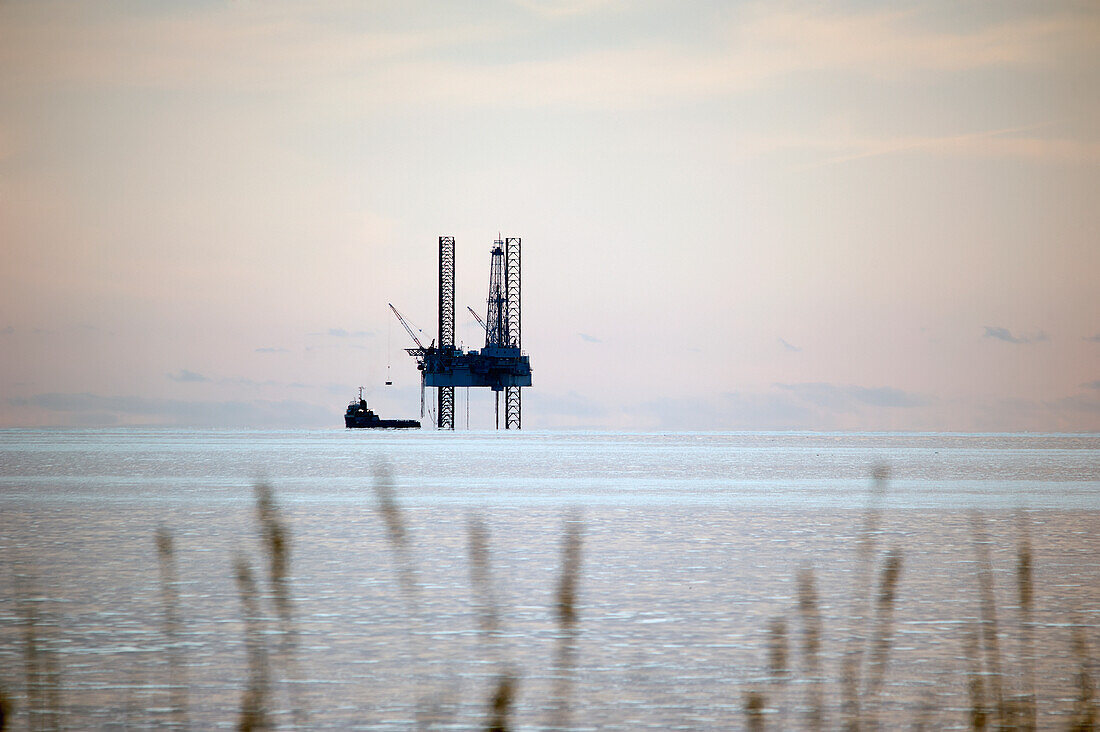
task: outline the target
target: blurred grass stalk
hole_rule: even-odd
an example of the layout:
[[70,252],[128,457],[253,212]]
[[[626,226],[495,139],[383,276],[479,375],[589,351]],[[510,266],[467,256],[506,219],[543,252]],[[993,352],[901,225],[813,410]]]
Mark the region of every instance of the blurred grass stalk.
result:
[[803,635],[802,652],[803,663],[807,685],[807,700],[805,716],[805,724],[809,730],[820,730],[824,724],[823,693],[822,687],[823,681],[820,654],[822,631],[822,624],[814,581],[814,573],[812,568],[805,568],[799,571],[797,580],[798,596],[798,610],[801,622]]
[[1005,700],[999,640],[999,636],[993,580],[993,570],[989,547],[990,541],[986,532],[984,518],[980,513],[973,510],[970,514],[970,522],[977,563],[978,582],[982,657],[991,698],[993,723],[999,728],[1007,726],[1010,722],[1010,717]]
[[164,615],[164,632],[167,643],[166,649],[169,669],[169,708],[173,725],[179,728],[186,728],[188,724],[188,703],[186,670],[181,660],[179,631],[180,627],[178,581],[172,536],[168,529],[162,526],[157,529],[155,539],[159,563],[161,595]]
[[1074,624],[1072,639],[1072,648],[1074,657],[1077,663],[1077,696],[1074,703],[1073,716],[1070,727],[1073,732],[1091,732],[1097,729],[1098,719],[1097,709],[1094,700],[1094,685],[1090,669],[1091,663],[1084,626],[1078,619]]
[[26,707],[28,730],[62,730],[62,689],[59,659],[42,633],[38,606],[46,601],[37,589],[33,575],[16,575],[17,612],[23,632],[23,665],[27,702]]
[[301,675],[297,663],[297,631],[294,619],[289,577],[291,540],[290,533],[283,520],[270,485],[261,481],[255,488],[257,522],[260,529],[262,546],[268,561],[268,581],[279,624],[279,643],[276,649],[277,667],[282,672],[295,726],[299,728],[305,728],[308,722],[305,708],[298,697],[298,687]]
[[[985,520],[978,512],[968,515],[975,557],[979,618],[966,632],[963,651],[969,708],[966,722],[972,730],[1034,730],[1040,725],[1035,679],[1034,567],[1026,515],[1019,519],[1015,574],[1019,631],[1018,678],[1003,666],[994,587],[994,572]],[[895,546],[885,555],[874,600],[873,641],[865,680],[862,667],[867,639],[862,629],[866,623],[880,519],[878,501],[885,492],[886,470],[876,468],[874,492],[857,546],[857,578],[849,600],[848,634],[840,661],[841,725],[846,730],[877,729],[887,724],[883,700],[902,565],[902,552]],[[46,600],[35,589],[30,573],[15,574],[17,613],[22,633],[25,708],[28,730],[52,730],[64,727],[58,654],[42,634],[41,610]],[[583,522],[576,511],[565,518],[562,532],[561,567],[553,605],[557,627],[549,708],[551,729],[570,729],[574,725],[572,696],[577,650],[577,598],[581,567]],[[509,730],[519,682],[504,650],[501,615],[492,578],[488,531],[479,517],[468,520],[470,578],[480,631],[497,670],[488,701],[485,729]],[[244,625],[248,680],[240,701],[239,730],[272,729],[272,674],[262,602],[248,557],[239,552],[233,565]],[[290,538],[269,485],[256,486],[257,521],[268,566],[272,600],[280,626],[278,658],[292,680],[296,633],[290,587]],[[804,727],[815,731],[826,726],[822,659],[823,621],[812,567],[797,572],[797,611],[802,631],[801,662],[806,699],[802,710]],[[156,533],[168,666],[171,677],[169,710],[174,728],[188,726],[187,678],[180,652],[181,618],[174,541],[163,526]],[[745,725],[752,730],[763,730],[774,711],[774,728],[787,729],[791,675],[787,620],[773,617],[768,628],[768,694],[749,689],[742,696]],[[373,481],[379,514],[396,561],[403,596],[416,628],[407,628],[411,659],[419,659],[411,645],[425,625],[420,609],[418,583],[405,521],[394,497],[391,475],[382,467]],[[1086,626],[1074,617],[1071,640],[1075,688],[1069,730],[1083,732],[1097,730],[1097,712]],[[439,695],[418,689],[417,724],[422,728],[451,722]],[[16,711],[0,689],[0,730],[11,726]],[[295,728],[308,728],[303,711],[292,697]],[[916,722],[923,729],[930,713],[927,699]]]
[[[376,501],[376,508],[386,530],[386,537],[397,567],[398,581],[410,620],[405,633],[405,645],[410,664],[415,664],[422,656],[419,647],[421,643],[429,642],[432,629],[424,615],[419,599],[420,593],[418,576],[412,557],[411,541],[402,512],[396,500],[391,470],[384,463],[376,467],[372,486]],[[455,704],[452,695],[430,685],[417,683],[416,724],[419,729],[426,729],[449,724],[452,716],[451,707]]]
[[512,670],[504,648],[501,629],[501,616],[492,579],[488,531],[480,517],[472,516],[467,520],[468,550],[473,596],[483,643],[492,662],[497,668],[497,676],[489,705],[489,714],[485,729],[497,732],[504,732],[510,728],[510,714],[517,683],[516,673]]
[[577,611],[576,602],[582,555],[582,538],[583,524],[579,512],[575,511],[564,520],[561,569],[556,596],[556,617],[558,624],[558,631],[553,674],[554,679],[551,702],[550,728],[556,730],[570,729],[572,725],[573,670],[576,662],[577,646]]
[[1026,514],[1021,514],[1018,519],[1017,564],[1017,594],[1019,613],[1018,621],[1020,638],[1019,642],[1021,671],[1023,685],[1021,711],[1021,729],[1031,732],[1037,728],[1037,711],[1034,668],[1033,615],[1033,576],[1029,521]]
[[871,591],[875,553],[880,530],[882,503],[886,494],[889,477],[889,467],[880,463],[872,468],[872,485],[868,494],[868,501],[857,543],[856,578],[849,599],[847,635],[841,670],[841,714],[843,727],[848,730],[860,730],[862,717],[860,691],[862,680],[862,668],[867,640],[865,630],[867,618],[870,613]]
[[245,636],[248,670],[248,685],[242,697],[238,728],[242,732],[271,729],[271,723],[268,712],[270,675],[263,620],[261,613],[258,593],[250,564],[244,554],[238,554],[235,564],[235,576],[242,607],[242,613],[245,625]]

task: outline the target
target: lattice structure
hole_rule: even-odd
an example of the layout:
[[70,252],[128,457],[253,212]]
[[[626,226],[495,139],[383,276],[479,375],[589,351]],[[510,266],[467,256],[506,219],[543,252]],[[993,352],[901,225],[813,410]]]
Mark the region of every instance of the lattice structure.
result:
[[507,304],[507,344],[517,348],[521,347],[521,320],[520,316],[521,304],[521,266],[520,251],[521,239],[517,237],[507,237],[505,244],[505,284]]
[[505,387],[505,429],[521,429],[521,387]]
[[[505,287],[507,295],[507,343],[517,349],[521,348],[521,239],[517,237],[508,237],[505,242]],[[517,386],[507,386],[505,390],[505,429],[521,429],[521,388]]]
[[[445,356],[453,353],[455,344],[455,244],[453,236],[439,236],[439,319],[439,352]],[[441,429],[454,430],[454,386],[438,386],[437,428]]]
[[496,240],[491,253],[489,288],[487,303],[486,328],[486,346],[508,346],[509,327],[508,320],[508,294],[504,264],[505,254],[502,240]]

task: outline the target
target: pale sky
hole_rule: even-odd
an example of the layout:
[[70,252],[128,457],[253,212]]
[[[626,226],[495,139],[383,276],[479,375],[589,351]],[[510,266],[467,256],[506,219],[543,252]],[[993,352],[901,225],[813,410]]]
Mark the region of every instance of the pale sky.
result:
[[[385,303],[393,302],[432,338],[436,327],[436,239],[443,233],[457,237],[459,338],[470,347],[483,341],[466,305],[484,313],[490,248],[498,233],[524,238],[523,345],[531,357],[535,385],[524,393],[525,428],[1100,431],[1100,6],[1093,2],[870,3],[545,0],[446,2],[89,2],[0,0],[0,426],[154,424],[215,426],[340,427],[344,407],[360,384],[383,417],[419,414],[418,374]],[[470,390],[470,427],[492,425],[492,394]],[[465,426],[466,394],[459,389],[455,424]]]

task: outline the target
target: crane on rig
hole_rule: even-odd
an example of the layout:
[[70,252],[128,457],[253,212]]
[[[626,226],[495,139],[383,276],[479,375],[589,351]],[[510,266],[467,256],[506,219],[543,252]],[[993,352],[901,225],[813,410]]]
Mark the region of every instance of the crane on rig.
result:
[[[402,314],[391,302],[387,304],[405,330],[416,345],[416,348],[405,348],[406,352],[415,357],[421,360],[434,346],[434,339],[429,347],[425,347],[413,328],[407,320]],[[421,369],[420,402],[421,402],[420,413],[422,419],[425,413],[425,375]]]
[[[416,332],[408,321],[396,307],[392,303],[388,303],[389,307],[415,344],[417,348],[406,348],[405,351],[414,356],[422,356],[429,349],[423,345]],[[431,344],[434,346],[434,339]]]
[[481,327],[483,331],[487,331],[487,326],[485,322],[475,310],[471,307],[467,305],[467,309]]

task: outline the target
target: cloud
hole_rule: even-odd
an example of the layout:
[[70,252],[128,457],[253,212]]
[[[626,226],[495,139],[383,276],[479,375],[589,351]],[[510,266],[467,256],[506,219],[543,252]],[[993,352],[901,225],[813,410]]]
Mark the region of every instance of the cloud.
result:
[[1100,399],[1089,396],[1070,396],[1044,402],[1044,406],[1055,413],[1078,412],[1094,417],[1090,431],[1095,431],[1100,424]]
[[1100,343],[1100,333],[1090,336],[1084,337],[1084,340],[1089,342]]
[[1031,132],[1047,125],[1028,125],[946,135],[896,135],[850,134],[838,135],[827,132],[800,135],[745,137],[738,141],[737,154],[753,156],[784,150],[818,150],[831,153],[830,157],[803,167],[809,169],[885,155],[899,155],[908,153],[931,154],[946,157],[986,159],[1007,159],[1038,163],[1070,165],[1095,165],[1100,163],[1100,142],[1021,134]]
[[511,0],[512,3],[539,15],[550,17],[583,15],[592,13],[602,9],[608,5],[612,0]]
[[57,415],[63,424],[78,425],[146,424],[180,426],[226,427],[313,427],[339,424],[339,414],[317,405],[288,400],[278,401],[189,401],[131,396],[107,396],[88,393],[43,393],[27,398],[8,399],[10,406],[33,407]]
[[799,383],[795,384],[776,384],[773,389],[762,392],[726,392],[713,397],[665,398],[644,403],[634,410],[633,417],[643,428],[677,430],[775,430],[896,429],[898,421],[895,410],[926,406],[933,402],[929,397],[888,387],[871,388],[851,385],[837,385],[825,383]]
[[255,388],[278,387],[282,387],[286,385],[282,382],[271,380],[258,381],[248,377],[240,376],[228,377],[219,379],[218,383],[241,387]]
[[788,391],[805,402],[834,411],[847,412],[866,406],[889,408],[907,408],[925,406],[931,402],[928,397],[891,387],[867,387],[852,385],[838,385],[820,382],[810,383],[776,383],[777,387]]
[[[382,28],[383,22],[363,28],[361,8],[308,7],[293,3],[235,3],[177,10],[166,6],[159,11],[135,13],[119,9],[97,8],[66,0],[45,1],[13,10],[0,27],[0,66],[27,71],[27,59],[36,59],[33,78],[36,83],[93,84],[151,89],[186,88],[203,85],[229,90],[251,88],[258,93],[309,87],[333,76],[333,69],[344,71],[361,69],[365,66],[481,39],[483,34],[467,23],[450,29],[426,20],[419,29]],[[31,86],[30,77],[10,81]]]
[[580,338],[586,342],[591,343],[602,343],[603,341],[596,337],[586,334],[587,333],[578,332],[577,334]]
[[947,31],[922,25],[918,13],[899,11],[834,12],[815,6],[793,9],[762,3],[748,5],[715,24],[711,42],[651,42],[608,49],[564,51],[552,59],[517,59],[509,64],[463,64],[461,60],[413,60],[393,70],[403,81],[400,88],[409,95],[408,103],[431,98],[455,105],[488,104],[535,107],[567,105],[589,108],[649,108],[691,99],[735,96],[776,84],[779,79],[805,75],[842,74],[895,81],[903,77],[994,68],[1031,68],[1060,63],[1068,67],[1078,50],[1087,50],[1094,45],[1098,22],[1091,14],[1040,15],[958,31]]
[[284,353],[289,352],[288,349],[280,347],[262,347],[254,349],[256,353]]
[[682,398],[663,398],[643,403],[633,410],[634,419],[644,428],[669,430],[773,430],[828,429],[836,426],[832,420],[824,421],[817,416],[814,410],[783,393],[761,393],[727,392],[712,397]]
[[778,338],[779,343],[783,346],[786,350],[794,352],[800,352],[803,350],[801,348],[793,345],[782,338]]
[[1100,397],[1080,394],[1051,400],[1036,400],[1017,398],[1006,398],[983,402],[979,401],[972,405],[974,423],[967,428],[985,431],[1079,432],[1100,432]]
[[[14,69],[8,84],[38,90],[57,84],[147,88],[192,88],[196,85],[255,93],[306,92],[314,96],[337,95],[346,106],[391,109],[400,106],[428,107],[445,104],[476,108],[488,105],[527,106],[644,107],[755,90],[790,76],[836,72],[889,79],[931,72],[951,73],[988,68],[1031,68],[1070,63],[1094,48],[1100,22],[1093,13],[1060,9],[949,31],[922,21],[922,13],[881,9],[837,11],[819,4],[749,3],[709,21],[706,35],[668,33],[675,41],[646,40],[595,50],[569,34],[572,25],[548,31],[538,16],[589,13],[602,5],[600,0],[515,0],[537,12],[508,22],[490,14],[456,24],[433,21],[426,13],[415,26],[387,27],[384,16],[365,28],[355,6],[319,11],[308,4],[266,3],[215,4],[187,12],[105,13],[95,5],[41,1],[19,9],[0,30],[0,67]],[[531,53],[510,54],[507,61],[486,64],[485,41],[499,37],[532,38]],[[619,25],[627,27],[645,16],[626,10]],[[350,99],[348,79],[355,79],[360,98]],[[549,39],[558,51],[544,52]]]
[[609,414],[606,406],[573,390],[563,393],[530,389],[523,397],[526,420],[536,420],[540,426],[566,428],[603,426]]
[[1041,331],[1031,335],[1014,336],[1008,329],[997,326],[984,326],[985,330],[984,337],[991,338],[1014,344],[1024,344],[1049,341],[1049,337],[1045,332]]
[[373,332],[369,331],[349,331],[343,328],[330,328],[326,331],[309,333],[310,336],[326,336],[336,338],[356,338],[373,337]]
[[180,371],[174,374],[170,373],[166,375],[174,381],[195,383],[202,382],[207,382],[211,380],[208,377],[186,369],[181,369]]

